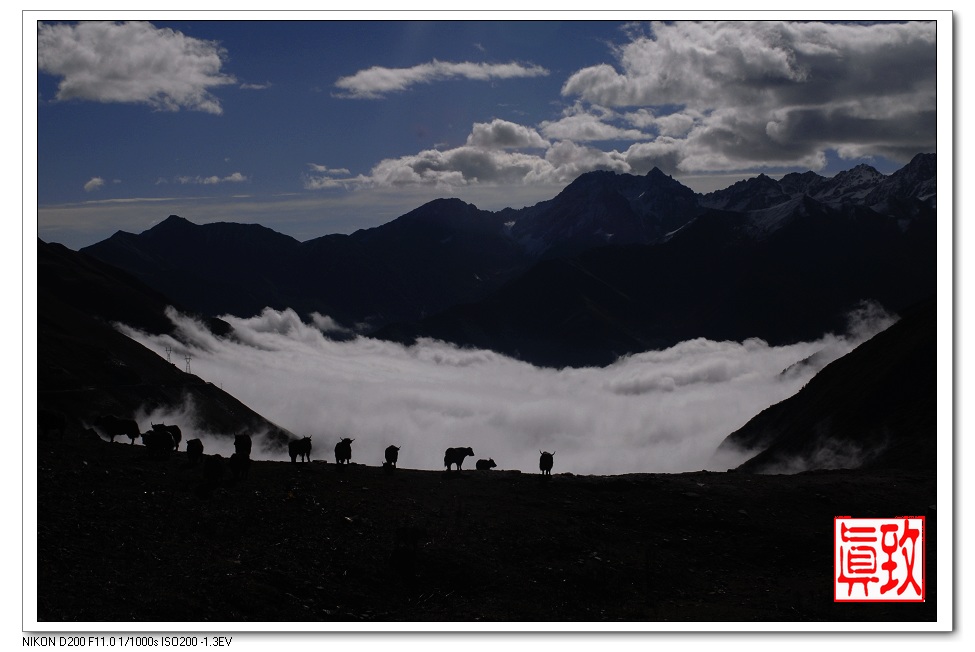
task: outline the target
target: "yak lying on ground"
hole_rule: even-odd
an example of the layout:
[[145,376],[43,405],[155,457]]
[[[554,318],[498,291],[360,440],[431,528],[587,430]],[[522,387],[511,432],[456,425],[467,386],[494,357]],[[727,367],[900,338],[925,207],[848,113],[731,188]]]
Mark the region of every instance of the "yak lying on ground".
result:
[[186,447],[188,462],[193,465],[202,460],[204,447],[202,441],[198,438],[187,440]]
[[476,470],[489,470],[497,466],[493,458],[487,460],[481,459],[476,462]]
[[540,469],[543,475],[551,475],[551,469],[553,468],[554,460],[554,452],[550,453],[540,451]]
[[473,456],[472,448],[468,447],[462,448],[450,448],[446,449],[444,459],[444,464],[448,472],[453,464],[457,464],[457,471],[461,470],[463,461],[466,456]]
[[151,457],[163,457],[172,452],[175,448],[175,443],[173,437],[168,431],[156,430],[150,430],[141,435],[147,454]]
[[311,442],[311,437],[307,436],[300,439],[293,440],[289,442],[289,452],[292,463],[295,463],[299,456],[303,462],[308,461],[310,462]]
[[336,464],[349,464],[352,455],[351,450],[351,444],[355,439],[343,438],[335,447]]
[[123,419],[110,415],[101,415],[95,422],[95,426],[113,441],[116,436],[128,436],[133,444],[141,435],[137,421],[129,419]]
[[151,424],[153,431],[160,432],[169,432],[173,439],[176,451],[179,449],[179,445],[182,439],[180,428],[175,425],[155,424]]
[[396,467],[398,459],[398,452],[401,448],[390,444],[385,450],[385,457],[386,463],[392,467]]

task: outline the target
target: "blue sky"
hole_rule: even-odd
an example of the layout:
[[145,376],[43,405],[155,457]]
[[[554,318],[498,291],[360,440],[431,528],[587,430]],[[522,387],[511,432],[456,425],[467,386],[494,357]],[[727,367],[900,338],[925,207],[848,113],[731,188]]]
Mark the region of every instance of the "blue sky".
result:
[[46,19],[37,22],[37,192],[39,237],[80,249],[121,230],[140,232],[174,213],[198,223],[217,221],[257,222],[302,240],[379,225],[437,197],[456,196],[489,210],[529,205],[551,197],[579,174],[596,168],[643,175],[655,165],[701,193],[749,176],[811,170],[827,176],[865,162],[889,174],[919,152],[936,152],[936,25],[932,22],[856,24],[802,22],[462,21],[219,21],[68,22]]

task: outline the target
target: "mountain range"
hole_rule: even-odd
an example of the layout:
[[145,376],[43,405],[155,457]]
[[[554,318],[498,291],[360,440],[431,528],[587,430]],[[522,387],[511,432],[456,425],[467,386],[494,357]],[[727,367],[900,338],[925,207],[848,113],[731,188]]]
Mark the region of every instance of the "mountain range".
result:
[[261,226],[226,223],[197,225],[174,215],[139,235],[121,232],[81,251],[124,270],[176,301],[204,315],[255,315],[267,307],[328,316],[352,332],[409,343],[420,337],[434,337],[461,345],[488,348],[549,367],[608,364],[619,356],[697,337],[720,339],[762,338],[774,344],[795,341],[844,328],[845,315],[863,300],[873,300],[896,313],[932,294],[936,285],[935,262],[936,163],[934,154],[919,154],[901,170],[885,176],[865,164],[827,179],[811,172],[790,174],[777,181],[763,175],[702,196],[654,168],[645,177],[601,171],[581,175],[554,198],[526,208],[488,212],[456,199],[435,200],[383,226],[301,242]]
[[176,406],[190,398],[213,432],[262,429],[283,443],[292,436],[213,386],[150,353],[112,328],[117,321],[154,333],[171,333],[166,306],[194,315],[219,336],[230,332],[220,314],[252,315],[269,306],[331,316],[347,327],[333,338],[365,334],[405,342],[426,336],[496,350],[540,365],[608,365],[620,356],[698,337],[738,340],[760,336],[773,344],[817,338],[826,332],[844,330],[846,312],[866,299],[904,316],[898,323],[827,367],[797,395],[759,414],[721,445],[755,453],[740,469],[765,473],[845,465],[890,468],[936,465],[935,412],[936,169],[934,155],[920,155],[889,177],[863,165],[828,180],[811,172],[774,179],[763,175],[706,195],[696,194],[657,169],[642,177],[604,172],[584,174],[553,199],[521,210],[485,211],[455,199],[433,201],[381,227],[301,242],[261,226],[225,223],[196,225],[175,215],[140,235],[121,232],[79,252],[39,241],[39,402],[84,424],[102,413],[130,414],[147,406]]

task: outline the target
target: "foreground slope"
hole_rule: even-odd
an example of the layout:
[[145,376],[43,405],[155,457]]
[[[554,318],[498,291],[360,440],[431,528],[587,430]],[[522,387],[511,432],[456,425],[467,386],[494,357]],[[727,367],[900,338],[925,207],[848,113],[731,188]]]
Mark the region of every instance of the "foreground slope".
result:
[[718,449],[759,451],[756,455],[740,466],[740,470],[761,473],[792,472],[809,468],[872,468],[937,469],[937,335],[936,302],[931,299],[906,312],[898,322],[823,369],[796,395],[765,410],[727,438]]
[[[934,472],[827,472],[782,476],[757,476],[739,473],[700,473],[609,476],[536,475],[497,471],[443,473],[402,469],[387,475],[378,467],[326,465],[313,447],[311,463],[255,461],[246,480],[224,483],[208,494],[200,492],[202,469],[189,465],[183,452],[166,459],[148,459],[140,447],[67,438],[40,441],[38,532],[38,614],[43,623],[102,622],[349,622],[351,628],[377,621],[515,621],[519,622],[706,621],[788,621],[922,622],[937,618],[936,481]],[[833,517],[841,515],[927,515],[926,603],[833,603]]]

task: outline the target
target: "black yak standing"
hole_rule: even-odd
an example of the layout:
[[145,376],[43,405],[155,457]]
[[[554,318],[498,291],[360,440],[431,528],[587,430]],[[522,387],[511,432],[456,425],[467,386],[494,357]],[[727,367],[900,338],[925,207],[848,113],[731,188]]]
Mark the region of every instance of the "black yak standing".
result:
[[250,457],[252,446],[252,441],[250,435],[241,435],[237,434],[234,441],[235,452],[247,458]]
[[543,475],[551,475],[551,469],[553,468],[554,460],[554,452],[552,453],[544,452],[540,451],[540,459],[539,466]]
[[336,464],[349,464],[352,455],[351,450],[351,443],[356,440],[348,438],[343,438],[335,447]]
[[186,445],[186,449],[188,461],[189,464],[194,465],[201,461],[203,457],[204,446],[202,442],[198,437],[187,441]]
[[289,442],[289,453],[292,463],[295,463],[300,456],[302,462],[309,461],[310,463],[311,441],[311,436],[307,436],[300,439],[293,440]]
[[175,448],[175,443],[172,434],[165,430],[150,430],[141,435],[148,457],[161,458],[168,456]]
[[444,464],[448,472],[453,464],[457,464],[457,470],[460,471],[462,467],[463,460],[468,456],[473,456],[473,450],[469,447],[463,448],[450,448],[446,449],[444,459]]
[[155,424],[151,424],[152,430],[156,432],[167,432],[171,435],[176,450],[179,450],[179,446],[182,439],[180,428],[175,425]]
[[395,468],[397,466],[398,458],[398,452],[401,448],[394,445],[389,445],[385,450],[385,457],[386,463],[390,466]]
[[137,421],[127,419],[123,419],[110,415],[102,415],[96,419],[95,426],[113,441],[116,436],[128,436],[133,444],[141,435]]

